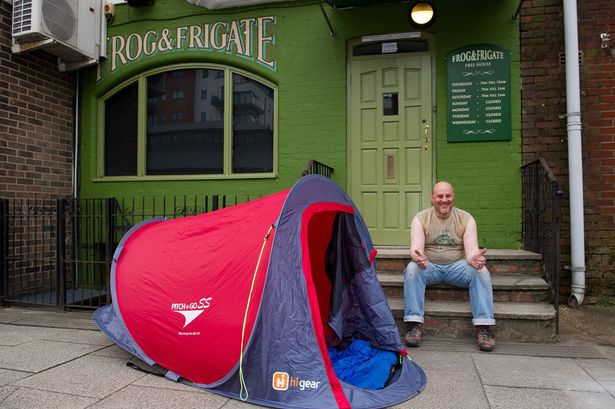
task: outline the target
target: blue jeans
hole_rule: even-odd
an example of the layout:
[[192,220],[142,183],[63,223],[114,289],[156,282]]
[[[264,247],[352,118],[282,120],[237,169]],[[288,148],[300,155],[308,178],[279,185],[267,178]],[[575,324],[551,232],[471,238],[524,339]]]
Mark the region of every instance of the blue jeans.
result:
[[473,325],[494,325],[492,285],[489,271],[485,267],[479,271],[475,269],[462,259],[446,265],[436,264],[429,262],[426,269],[421,269],[413,260],[409,263],[404,271],[404,321],[424,323],[424,309],[425,289],[426,285],[444,283],[460,287],[469,288],[470,304],[473,317]]

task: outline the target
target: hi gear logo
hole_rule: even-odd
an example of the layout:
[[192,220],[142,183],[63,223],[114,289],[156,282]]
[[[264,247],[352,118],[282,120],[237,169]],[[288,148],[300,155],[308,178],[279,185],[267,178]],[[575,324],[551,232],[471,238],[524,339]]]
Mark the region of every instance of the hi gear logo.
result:
[[199,300],[194,302],[186,303],[171,303],[171,310],[180,314],[184,315],[184,324],[182,328],[184,328],[197,318],[201,314],[205,311],[204,310],[210,307],[213,297],[204,297]]
[[274,390],[282,391],[286,391],[290,388],[298,388],[302,391],[306,389],[315,389],[319,388],[321,381],[304,380],[297,377],[291,377],[288,373],[284,372],[274,372],[272,380],[272,386]]
[[273,374],[273,378],[272,385],[273,389],[283,391],[288,389],[289,383],[289,374],[284,372],[276,372]]

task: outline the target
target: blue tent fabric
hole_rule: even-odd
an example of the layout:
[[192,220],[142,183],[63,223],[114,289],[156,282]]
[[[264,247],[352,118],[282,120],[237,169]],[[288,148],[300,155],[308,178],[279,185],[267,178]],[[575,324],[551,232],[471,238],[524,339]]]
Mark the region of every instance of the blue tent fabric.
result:
[[391,369],[395,366],[398,361],[398,354],[390,351],[386,351],[372,347],[369,342],[362,340],[354,340],[346,347],[342,349],[336,348],[329,348],[329,354],[337,377],[341,380],[354,386],[371,389],[380,389],[384,387],[391,373]]
[[[360,235],[358,225],[360,221],[355,214],[341,213],[336,216],[332,237],[328,247],[325,261],[327,274],[332,284],[330,307],[330,315],[328,323],[339,339],[354,339],[371,340],[372,346],[392,351],[399,351],[400,340],[397,327],[387,314],[390,310],[381,290],[380,284],[375,274],[375,265],[369,263],[369,254],[366,249],[365,237]],[[375,291],[365,291],[369,288]]]

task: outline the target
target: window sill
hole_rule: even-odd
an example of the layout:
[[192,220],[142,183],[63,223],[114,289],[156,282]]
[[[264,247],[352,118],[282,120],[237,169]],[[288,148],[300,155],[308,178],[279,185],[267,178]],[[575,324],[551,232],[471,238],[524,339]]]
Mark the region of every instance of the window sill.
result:
[[98,177],[93,179],[94,182],[133,182],[156,181],[200,180],[234,180],[257,179],[272,179],[277,178],[277,174],[272,172],[273,173],[261,173],[239,174],[226,175],[222,174],[210,175],[161,175],[139,176],[114,176]]

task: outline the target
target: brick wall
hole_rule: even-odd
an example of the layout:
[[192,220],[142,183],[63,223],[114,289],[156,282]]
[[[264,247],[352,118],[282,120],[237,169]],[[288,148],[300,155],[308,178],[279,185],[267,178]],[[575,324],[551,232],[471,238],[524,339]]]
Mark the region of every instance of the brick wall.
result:
[[[586,274],[587,296],[615,296],[615,3],[611,0],[586,0],[578,3],[579,46],[582,62],[580,67],[585,219]],[[564,51],[563,0],[532,0],[523,2],[521,17],[522,109],[523,162],[527,163],[540,156],[545,158],[564,190],[568,191],[566,120],[562,115],[566,113],[565,66],[559,62]],[[562,242],[561,247],[563,264],[570,265],[570,244],[568,196],[565,196],[563,211]],[[608,48],[601,48],[600,33],[610,33],[612,39]],[[570,275],[569,271],[562,271],[563,277],[562,286],[565,293],[569,293]]]
[[71,195],[72,178],[71,176],[73,143],[73,74],[59,72],[57,66],[57,58],[40,51],[31,52],[19,55],[11,53],[11,5],[0,0],[0,197],[9,198],[39,198],[65,196]]

